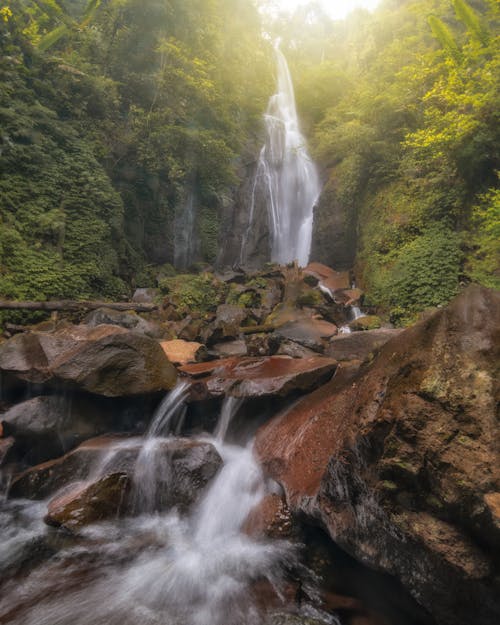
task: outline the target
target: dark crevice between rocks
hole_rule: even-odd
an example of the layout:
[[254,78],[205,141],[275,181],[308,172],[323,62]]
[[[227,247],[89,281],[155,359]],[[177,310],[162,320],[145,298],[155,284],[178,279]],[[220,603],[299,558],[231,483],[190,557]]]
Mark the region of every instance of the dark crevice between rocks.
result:
[[355,559],[337,545],[320,525],[314,525],[310,518],[302,518],[300,522],[300,535],[304,545],[304,565],[312,571],[318,585],[319,594],[323,602],[322,608],[339,616],[342,624],[349,624],[354,616],[364,615],[368,620],[362,622],[384,625],[436,625],[435,621],[427,611],[416,602],[395,577],[369,568]]

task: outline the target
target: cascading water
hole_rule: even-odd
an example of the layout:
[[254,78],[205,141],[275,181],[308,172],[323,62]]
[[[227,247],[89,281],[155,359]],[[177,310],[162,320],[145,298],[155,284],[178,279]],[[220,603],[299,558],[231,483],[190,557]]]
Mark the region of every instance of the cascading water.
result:
[[[259,466],[253,456],[251,440],[246,446],[230,445],[224,442],[225,433],[240,405],[239,401],[226,398],[214,436],[197,439],[213,444],[223,461],[223,465],[193,510],[185,517],[175,511],[161,512],[147,507],[147,492],[158,478],[157,469],[140,474],[141,468],[155,462],[149,451],[160,441],[177,441],[173,436],[165,438],[182,416],[186,387],[181,383],[161,405],[152,421],[148,434],[142,439],[129,439],[118,443],[102,456],[92,473],[102,472],[119,446],[143,445],[136,464],[134,480],[138,482],[146,504],[134,516],[91,525],[82,530],[78,539],[71,541],[48,560],[35,565],[24,581],[15,578],[3,585],[0,597],[0,621],[15,625],[174,625],[261,625],[264,616],[255,599],[253,583],[264,580],[280,595],[287,567],[296,565],[296,549],[286,541],[256,540],[241,529],[249,513],[269,491]],[[5,525],[14,528],[0,547],[0,554],[8,558],[38,541],[43,544],[49,540],[51,532],[41,521],[47,503],[17,502],[6,513]]]
[[300,267],[308,265],[312,238],[313,209],[320,195],[321,187],[317,170],[307,151],[305,139],[300,130],[292,81],[286,59],[280,50],[278,41],[275,46],[278,79],[277,92],[270,99],[267,111],[264,117],[267,135],[266,142],[260,153],[252,194],[247,231],[243,237],[241,260],[244,264],[247,253],[248,236],[254,225],[255,199],[257,189],[261,187],[266,197],[271,240],[271,261],[284,264],[297,260]]

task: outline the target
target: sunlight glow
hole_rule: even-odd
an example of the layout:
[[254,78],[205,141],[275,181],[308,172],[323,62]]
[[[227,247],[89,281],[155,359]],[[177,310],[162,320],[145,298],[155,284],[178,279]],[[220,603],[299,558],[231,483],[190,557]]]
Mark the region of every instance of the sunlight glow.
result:
[[[315,0],[322,7],[325,12],[335,19],[343,19],[348,13],[357,8],[364,8],[372,11],[378,5],[380,0]],[[292,12],[297,8],[311,3],[311,0],[272,0],[265,2],[264,6],[268,5],[271,11],[281,11]]]

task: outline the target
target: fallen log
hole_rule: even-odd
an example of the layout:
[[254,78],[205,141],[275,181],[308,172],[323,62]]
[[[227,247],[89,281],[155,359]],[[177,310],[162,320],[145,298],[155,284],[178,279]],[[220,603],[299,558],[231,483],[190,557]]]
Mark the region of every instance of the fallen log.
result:
[[0,300],[0,310],[31,310],[75,312],[89,310],[94,310],[103,307],[119,311],[150,312],[158,310],[158,305],[150,303],[114,302],[92,301],[81,301],[67,300],[39,302],[35,301],[14,301]]

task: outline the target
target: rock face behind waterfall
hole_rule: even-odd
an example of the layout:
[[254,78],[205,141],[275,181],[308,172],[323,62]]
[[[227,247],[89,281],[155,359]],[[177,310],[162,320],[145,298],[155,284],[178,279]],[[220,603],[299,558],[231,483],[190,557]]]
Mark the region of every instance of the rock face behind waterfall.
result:
[[284,486],[290,508],[319,519],[335,542],[364,563],[398,577],[420,603],[443,625],[492,625],[500,620],[499,588],[495,576],[499,566],[500,526],[500,489],[497,402],[500,325],[500,294],[472,285],[449,305],[387,343],[369,367],[353,378],[339,370],[334,380],[261,428],[255,444],[266,471]]

